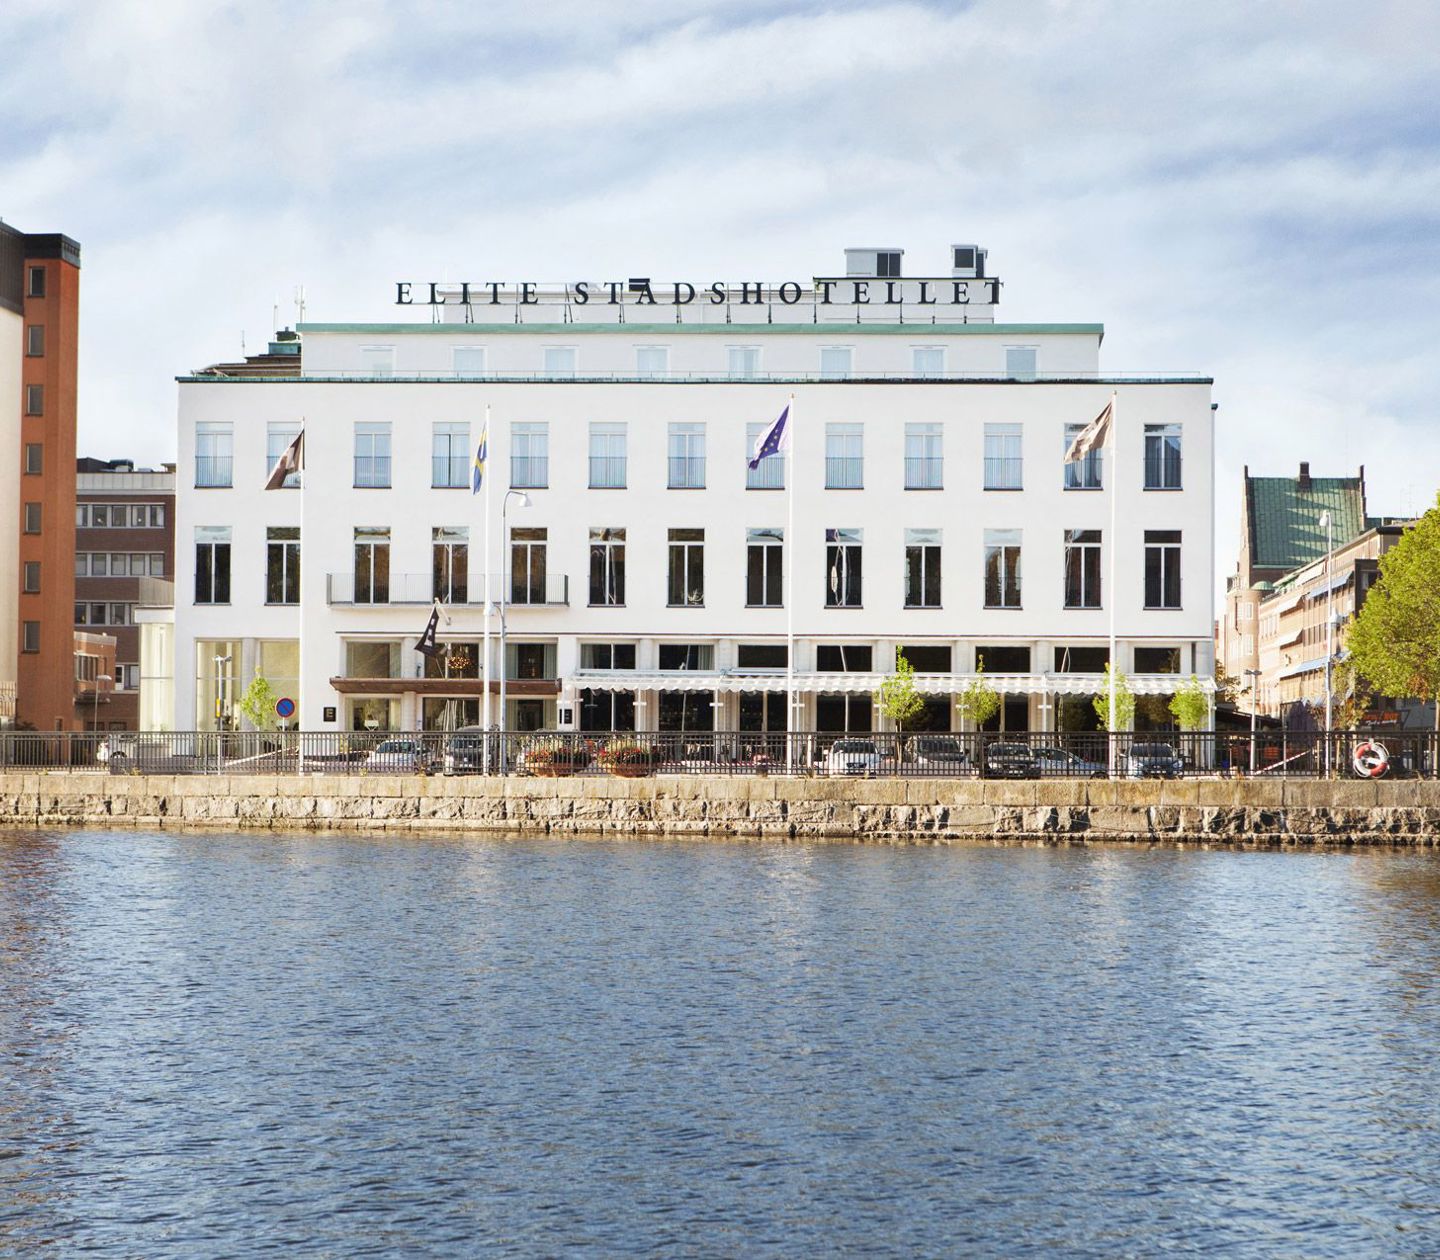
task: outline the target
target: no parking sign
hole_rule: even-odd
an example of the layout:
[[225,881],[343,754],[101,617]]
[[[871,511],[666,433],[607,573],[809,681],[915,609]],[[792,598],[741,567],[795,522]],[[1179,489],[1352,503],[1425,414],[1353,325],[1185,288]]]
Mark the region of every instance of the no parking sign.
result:
[[288,697],[282,697],[275,702],[275,713],[282,719],[288,719],[294,715],[296,707],[294,700]]

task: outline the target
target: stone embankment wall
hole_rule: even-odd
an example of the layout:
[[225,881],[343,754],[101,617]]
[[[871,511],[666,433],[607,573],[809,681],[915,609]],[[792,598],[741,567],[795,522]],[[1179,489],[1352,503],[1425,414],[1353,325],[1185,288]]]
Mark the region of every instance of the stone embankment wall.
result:
[[932,843],[964,839],[1055,841],[1111,840],[1285,844],[1435,844],[1440,831],[1440,782],[1201,780],[1166,782],[781,779],[777,778],[520,778],[372,776],[121,776],[60,772],[0,774],[0,824],[48,827],[97,825],[177,828],[376,829],[841,839]]

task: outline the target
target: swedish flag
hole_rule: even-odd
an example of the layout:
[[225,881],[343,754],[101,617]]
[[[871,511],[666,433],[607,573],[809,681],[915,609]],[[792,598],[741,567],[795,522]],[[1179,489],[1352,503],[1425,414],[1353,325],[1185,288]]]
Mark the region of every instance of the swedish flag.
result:
[[473,461],[472,480],[472,495],[479,493],[483,483],[487,456],[488,438],[488,422],[482,430]]

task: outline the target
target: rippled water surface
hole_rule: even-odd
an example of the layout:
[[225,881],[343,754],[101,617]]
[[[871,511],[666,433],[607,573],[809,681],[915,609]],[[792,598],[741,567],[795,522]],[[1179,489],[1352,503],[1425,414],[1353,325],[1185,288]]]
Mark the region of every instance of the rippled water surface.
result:
[[1310,855],[1122,849],[917,849],[709,844],[0,832],[0,1252],[63,1255],[88,1246],[121,1256],[302,1255],[1156,1255],[1415,1257],[1440,1255],[1440,861],[1421,854]]

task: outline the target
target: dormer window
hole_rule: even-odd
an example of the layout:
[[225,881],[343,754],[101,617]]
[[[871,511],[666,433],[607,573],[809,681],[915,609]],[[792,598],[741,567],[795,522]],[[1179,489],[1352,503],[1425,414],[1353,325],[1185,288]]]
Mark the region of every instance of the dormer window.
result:
[[901,274],[901,254],[898,250],[893,252],[876,252],[876,276],[882,278],[898,278]]

